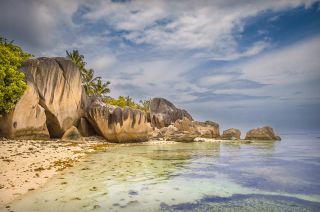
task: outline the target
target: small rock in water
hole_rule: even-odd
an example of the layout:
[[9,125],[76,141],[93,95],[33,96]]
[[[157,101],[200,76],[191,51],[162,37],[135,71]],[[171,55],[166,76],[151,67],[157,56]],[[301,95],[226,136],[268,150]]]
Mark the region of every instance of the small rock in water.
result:
[[130,195],[138,195],[138,192],[131,190],[127,193]]
[[94,204],[93,209],[97,209],[102,207],[99,205],[95,205]]

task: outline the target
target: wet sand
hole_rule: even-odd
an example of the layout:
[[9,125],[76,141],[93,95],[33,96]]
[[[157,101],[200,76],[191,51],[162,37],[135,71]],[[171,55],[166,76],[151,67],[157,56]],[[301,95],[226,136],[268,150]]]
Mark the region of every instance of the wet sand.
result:
[[8,203],[12,201],[16,198],[28,192],[36,189],[45,183],[58,172],[75,165],[75,163],[83,159],[87,153],[103,150],[113,145],[98,138],[89,138],[81,142],[76,142],[56,140],[43,141],[41,140],[14,140],[0,139],[0,206]]
[[[149,145],[172,144],[178,143],[173,141],[155,140],[151,140],[147,142],[139,143],[115,144],[106,142],[103,138],[95,137],[89,137],[80,142],[76,142],[56,140],[49,140],[45,141],[41,140],[14,140],[0,139],[0,206],[3,206],[29,191],[35,190],[46,183],[46,182],[60,171],[73,166],[79,161],[83,160],[87,154],[99,151],[103,151],[107,148],[114,148],[132,145]],[[198,139],[199,141],[210,142],[222,142],[221,140],[207,139]]]

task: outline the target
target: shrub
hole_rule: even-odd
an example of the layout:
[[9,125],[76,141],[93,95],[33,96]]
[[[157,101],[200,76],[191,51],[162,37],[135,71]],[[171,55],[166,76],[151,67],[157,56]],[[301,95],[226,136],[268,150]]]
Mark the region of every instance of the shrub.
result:
[[18,46],[12,42],[8,42],[5,38],[0,37],[0,114],[9,113],[14,107],[17,102],[23,94],[27,87],[27,86],[24,80],[24,73],[17,71],[24,61],[28,60],[32,55],[25,52]]

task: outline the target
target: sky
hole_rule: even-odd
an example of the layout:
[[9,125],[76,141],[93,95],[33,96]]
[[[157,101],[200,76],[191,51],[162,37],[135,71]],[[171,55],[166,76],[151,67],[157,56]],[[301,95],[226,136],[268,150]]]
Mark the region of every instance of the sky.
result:
[[315,0],[270,0],[266,1],[246,0],[143,0],[139,1],[121,0],[67,0],[0,0],[0,35],[12,40],[37,57],[65,56],[65,50],[78,49],[85,57],[88,67],[94,69],[96,74],[106,80],[111,81],[111,96],[129,95],[136,101],[153,97],[163,97],[171,101],[179,107],[187,109],[196,120],[210,120],[218,122],[222,130],[232,127],[239,128],[244,131],[260,126],[271,125],[278,132],[320,131],[320,2]]

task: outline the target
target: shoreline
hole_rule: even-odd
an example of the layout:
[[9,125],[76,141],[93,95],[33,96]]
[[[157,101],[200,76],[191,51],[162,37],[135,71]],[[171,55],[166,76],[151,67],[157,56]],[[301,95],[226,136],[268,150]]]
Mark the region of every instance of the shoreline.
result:
[[[152,139],[146,142],[136,143],[110,143],[101,137],[87,137],[82,141],[45,140],[20,140],[0,139],[0,160],[2,161],[0,171],[0,208],[12,202],[23,195],[42,186],[53,177],[65,169],[73,166],[77,163],[85,159],[89,154],[107,150],[109,148],[137,145],[150,145],[173,144],[182,143],[180,142],[161,140],[154,140]],[[239,144],[246,144],[249,142],[245,140],[228,140],[208,139],[198,138],[194,142],[236,143]]]
[[66,168],[74,166],[78,162],[84,159],[88,154],[104,150],[109,147],[114,145],[102,139],[89,137],[80,142],[56,140],[20,140],[0,139],[0,159],[1,163],[0,174],[0,206],[4,206],[30,191],[34,190],[45,184],[48,180]]

